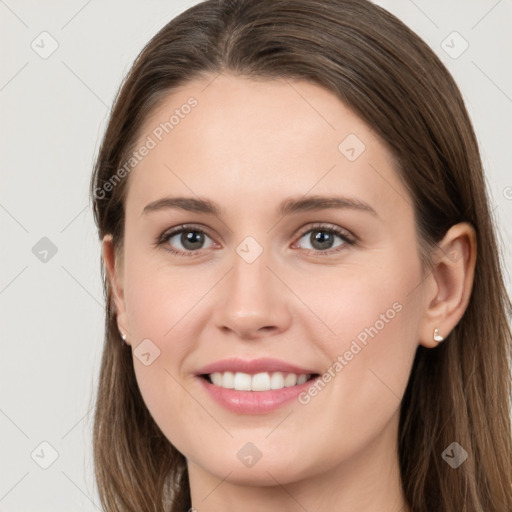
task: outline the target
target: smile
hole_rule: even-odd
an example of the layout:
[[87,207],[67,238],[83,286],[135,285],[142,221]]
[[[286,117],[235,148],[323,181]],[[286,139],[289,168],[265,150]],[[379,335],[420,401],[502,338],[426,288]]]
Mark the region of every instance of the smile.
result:
[[205,376],[213,385],[226,389],[233,389],[241,391],[254,391],[259,392],[273,390],[277,390],[303,384],[309,380],[313,375],[309,374],[300,374],[277,372],[263,372],[252,375],[247,373],[239,372],[234,373],[228,371],[224,372],[215,372]]
[[305,368],[274,359],[263,358],[250,361],[235,359],[224,360],[204,367],[196,374],[209,398],[228,410],[241,414],[259,414],[271,412],[294,399],[303,391],[310,386],[312,382],[321,375],[310,368]]

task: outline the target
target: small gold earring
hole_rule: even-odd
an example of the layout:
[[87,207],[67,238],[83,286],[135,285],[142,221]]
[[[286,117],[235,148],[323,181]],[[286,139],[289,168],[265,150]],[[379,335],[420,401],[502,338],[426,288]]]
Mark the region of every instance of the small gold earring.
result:
[[442,342],[444,339],[439,333],[438,327],[434,329],[433,337],[434,341],[438,343]]

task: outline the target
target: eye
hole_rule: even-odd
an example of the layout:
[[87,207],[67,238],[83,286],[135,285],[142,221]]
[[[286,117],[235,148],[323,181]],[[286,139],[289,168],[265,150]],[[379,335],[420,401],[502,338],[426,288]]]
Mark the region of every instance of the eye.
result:
[[211,238],[201,229],[195,226],[188,226],[184,225],[167,233],[162,234],[157,241],[156,245],[166,246],[164,248],[174,254],[185,256],[197,256],[193,253],[199,253],[200,250],[208,248],[212,245],[204,247],[205,240],[208,239],[213,242]]
[[[202,254],[202,250],[210,248],[216,244],[213,241],[203,229],[193,225],[183,225],[170,231],[163,233],[157,240],[155,246],[163,246],[168,251],[175,255],[182,256],[197,256]],[[305,250],[316,255],[320,255],[336,253],[346,248],[347,245],[355,245],[356,241],[355,237],[349,232],[337,226],[323,225],[315,225],[301,235],[299,241],[305,240],[306,245]],[[341,241],[338,244],[334,245],[337,238]],[[206,246],[204,245],[207,240],[211,242]]]
[[[310,245],[305,247],[306,250],[321,254],[338,252],[346,247],[346,245],[355,245],[355,238],[347,231],[339,227],[322,225],[316,225],[301,235],[299,240],[305,240],[305,243]],[[336,238],[341,242],[334,246]]]

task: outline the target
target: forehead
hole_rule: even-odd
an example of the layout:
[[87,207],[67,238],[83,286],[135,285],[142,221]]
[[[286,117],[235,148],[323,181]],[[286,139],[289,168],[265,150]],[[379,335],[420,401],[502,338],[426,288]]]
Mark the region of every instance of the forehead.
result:
[[[347,130],[363,138],[376,137],[363,121],[341,102],[334,93],[313,83],[288,79],[254,80],[247,77],[221,74],[186,83],[165,97],[143,124],[140,139],[151,133],[158,142],[166,142],[159,139],[173,140],[176,144],[190,138],[195,130],[198,136],[194,142],[202,148],[211,149],[221,144],[223,148],[231,144],[234,151],[239,147],[241,152],[256,149],[261,153],[262,144],[273,141],[286,142],[288,146],[278,151],[279,156],[290,158],[283,149],[299,147],[310,138],[308,149],[323,142],[323,146],[328,147]],[[277,148],[275,143],[265,147],[266,153]]]
[[206,196],[215,194],[220,202],[237,203],[238,208],[298,194],[325,193],[335,190],[360,197],[381,207],[385,202],[407,194],[394,170],[391,156],[375,132],[333,93],[313,83],[286,79],[260,80],[221,74],[186,83],[165,97],[141,127],[136,148],[149,147],[131,171],[127,204],[134,203],[140,211],[145,204],[167,194],[174,195],[180,194]]

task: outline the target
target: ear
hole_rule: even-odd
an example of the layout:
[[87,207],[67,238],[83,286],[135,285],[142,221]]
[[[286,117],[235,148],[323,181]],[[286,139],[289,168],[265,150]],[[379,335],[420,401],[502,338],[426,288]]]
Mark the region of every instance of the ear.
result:
[[440,336],[446,338],[462,317],[468,305],[473,284],[476,258],[476,236],[474,228],[468,223],[459,223],[450,228],[443,239],[438,245],[438,249],[434,255],[434,268],[426,280],[425,313],[420,326],[420,344],[428,348],[436,347],[439,343],[434,340],[434,331],[437,327]]
[[107,273],[109,283],[115,305],[118,328],[121,332],[127,335],[126,343],[129,343],[130,338],[129,334],[124,295],[121,260],[119,256],[116,257],[115,249],[112,238],[112,235],[108,234],[102,239],[102,257]]

